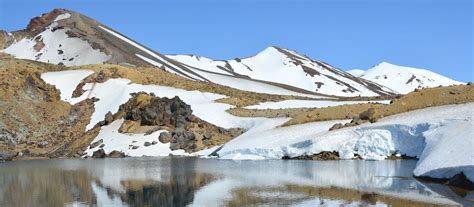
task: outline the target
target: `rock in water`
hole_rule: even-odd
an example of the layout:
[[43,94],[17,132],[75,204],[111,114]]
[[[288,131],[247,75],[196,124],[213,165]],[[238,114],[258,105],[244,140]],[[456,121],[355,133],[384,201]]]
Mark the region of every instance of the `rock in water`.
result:
[[120,158],[127,157],[124,155],[126,154],[120,151],[115,150],[111,152],[110,152],[108,156],[110,158]]
[[93,153],[92,158],[105,158],[106,156],[106,154],[104,150],[102,149],[100,149],[94,152]]

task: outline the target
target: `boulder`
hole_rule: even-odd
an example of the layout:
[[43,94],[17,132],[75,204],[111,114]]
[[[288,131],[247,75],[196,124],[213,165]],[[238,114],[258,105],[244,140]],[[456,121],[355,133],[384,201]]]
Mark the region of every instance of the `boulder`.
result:
[[207,133],[206,131],[203,135],[203,139],[208,139],[212,138],[212,133],[211,133],[207,131]]
[[171,135],[167,132],[162,132],[159,136],[159,141],[162,143],[168,143],[170,142],[172,138]]
[[94,152],[93,153],[92,158],[105,158],[106,156],[106,154],[104,150],[102,149],[100,149]]
[[145,142],[144,145],[146,147],[150,146],[152,144],[149,142]]
[[113,151],[109,153],[108,157],[111,158],[121,158],[126,157],[125,153],[120,151],[114,150]]

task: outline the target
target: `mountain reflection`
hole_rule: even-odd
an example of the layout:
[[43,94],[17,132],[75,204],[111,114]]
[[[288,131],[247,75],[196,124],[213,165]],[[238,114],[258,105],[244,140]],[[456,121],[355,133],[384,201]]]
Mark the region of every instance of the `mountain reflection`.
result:
[[255,161],[240,161],[188,158],[128,158],[124,159],[24,161],[0,163],[0,206],[262,206],[316,206],[320,205],[331,206],[365,206],[369,205],[388,206],[421,206],[472,205],[472,192],[462,195],[454,193],[449,187],[431,183],[424,183],[413,178],[411,174],[415,166],[414,161],[382,161],[378,162],[362,161],[291,161],[277,160]]

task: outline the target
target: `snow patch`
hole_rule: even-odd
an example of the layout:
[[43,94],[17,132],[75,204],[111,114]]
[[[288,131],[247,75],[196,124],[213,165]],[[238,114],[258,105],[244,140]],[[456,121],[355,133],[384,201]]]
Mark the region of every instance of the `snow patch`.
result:
[[275,109],[298,108],[318,108],[335,106],[353,104],[377,103],[384,104],[389,104],[391,100],[375,101],[332,101],[310,100],[283,100],[285,101],[275,102],[266,102],[255,105],[245,107],[245,108],[250,109]]
[[61,100],[68,102],[72,101],[72,96],[73,92],[78,84],[85,78],[90,75],[94,73],[94,71],[88,70],[69,70],[71,71],[48,72],[41,74],[41,78],[47,83],[54,85],[58,89],[60,89],[60,94]]
[[63,13],[65,14],[61,14],[56,17],[54,21],[54,22],[69,18],[71,17],[70,13]]

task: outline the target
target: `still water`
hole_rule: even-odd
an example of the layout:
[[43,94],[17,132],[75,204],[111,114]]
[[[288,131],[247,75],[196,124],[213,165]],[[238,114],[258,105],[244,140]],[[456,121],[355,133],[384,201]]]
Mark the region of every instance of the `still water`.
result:
[[190,158],[124,158],[126,159],[20,161],[0,163],[0,206],[372,206],[394,206],[473,205],[474,192],[461,193],[447,186],[419,181],[411,177],[416,161],[308,161],[282,160],[242,161]]

